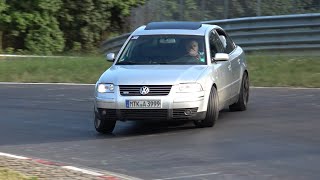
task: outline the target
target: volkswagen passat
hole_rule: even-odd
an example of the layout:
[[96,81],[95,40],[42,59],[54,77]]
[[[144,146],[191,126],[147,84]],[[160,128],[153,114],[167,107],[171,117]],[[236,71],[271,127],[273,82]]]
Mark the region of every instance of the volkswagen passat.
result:
[[215,124],[220,110],[227,107],[231,110],[246,111],[249,94],[249,76],[244,53],[241,47],[237,46],[222,28],[215,25],[203,24],[196,22],[153,22],[145,26],[141,26],[132,33],[121,48],[117,56],[113,53],[107,54],[107,60],[113,62],[112,66],[102,74],[95,86],[94,121],[95,129],[101,133],[111,133],[114,129],[117,120],[123,121],[132,120],[165,120],[169,121],[180,120],[192,120],[197,127],[211,127]]

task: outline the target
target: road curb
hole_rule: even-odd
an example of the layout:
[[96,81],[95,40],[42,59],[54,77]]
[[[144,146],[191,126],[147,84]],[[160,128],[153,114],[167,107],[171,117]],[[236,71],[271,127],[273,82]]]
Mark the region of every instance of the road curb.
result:
[[105,180],[141,180],[141,179],[121,174],[111,172],[107,171],[99,171],[73,166],[66,164],[43,159],[33,158],[22,156],[6,153],[0,152],[0,157],[4,157],[14,159],[18,161],[29,161],[43,165],[54,167],[58,167],[65,170],[71,171],[88,175],[95,177],[98,179]]

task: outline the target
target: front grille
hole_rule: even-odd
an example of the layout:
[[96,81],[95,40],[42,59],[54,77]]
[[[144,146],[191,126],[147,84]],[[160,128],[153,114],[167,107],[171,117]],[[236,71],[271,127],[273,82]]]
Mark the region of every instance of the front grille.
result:
[[[172,118],[175,119],[184,119],[190,117],[196,113],[198,109],[199,108],[184,108],[180,109],[173,109],[172,114]],[[189,115],[185,115],[185,111],[187,110],[191,110],[192,113]]]
[[163,119],[161,120],[169,118],[168,117],[168,110],[166,109],[121,109],[120,111],[122,120],[123,119],[134,120],[154,119],[156,120]]
[[149,93],[145,95],[141,95],[140,92],[140,88],[144,86],[144,85],[124,85],[120,85],[120,94],[123,96],[164,96],[169,94],[172,86],[170,85],[145,85],[145,86],[149,88]]

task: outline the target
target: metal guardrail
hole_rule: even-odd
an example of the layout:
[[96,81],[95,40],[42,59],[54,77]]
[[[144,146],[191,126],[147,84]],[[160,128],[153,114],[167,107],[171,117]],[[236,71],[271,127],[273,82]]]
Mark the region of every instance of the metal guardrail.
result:
[[[276,50],[304,50],[319,51],[320,45],[320,13],[313,13],[311,14],[285,15],[279,16],[266,16],[242,18],[207,21],[202,22],[204,23],[218,25],[226,30],[235,42],[247,51]],[[118,37],[107,40],[102,43],[102,48],[103,52],[118,52],[123,44],[130,35],[130,33],[127,33]]]

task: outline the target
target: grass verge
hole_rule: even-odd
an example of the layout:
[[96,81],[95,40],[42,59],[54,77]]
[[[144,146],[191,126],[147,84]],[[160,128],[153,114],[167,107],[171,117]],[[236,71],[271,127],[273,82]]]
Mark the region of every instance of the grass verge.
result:
[[[103,57],[80,57],[78,58],[39,58],[29,59],[25,58],[0,60],[0,81],[5,82],[62,82],[85,83],[95,83],[103,72],[112,64],[105,61]],[[249,69],[251,85],[256,86],[283,86],[306,87],[320,87],[320,57],[314,56],[306,57],[300,56],[276,56],[254,55],[248,55],[247,60]]]
[[17,172],[7,169],[2,169],[1,167],[0,172],[0,180],[37,180],[37,178],[35,177],[28,177],[21,174]]
[[266,56],[252,55],[247,57],[248,65],[249,69],[251,85],[258,86],[280,86],[303,87],[320,87],[320,56],[312,56],[308,57],[302,56]]
[[85,83],[95,83],[103,72],[112,64],[107,62],[106,62],[103,57],[79,57],[77,58],[32,58],[34,59],[26,58],[12,58],[5,60],[0,60],[0,81],[5,82],[62,82]]

